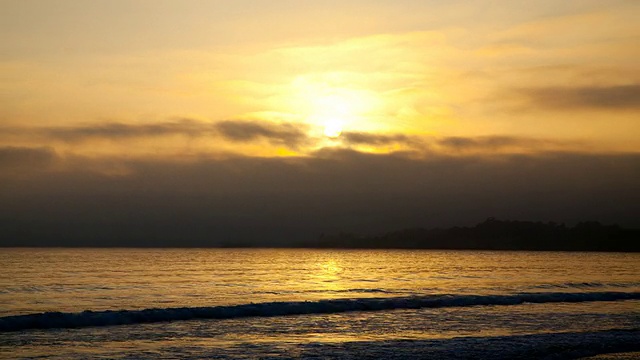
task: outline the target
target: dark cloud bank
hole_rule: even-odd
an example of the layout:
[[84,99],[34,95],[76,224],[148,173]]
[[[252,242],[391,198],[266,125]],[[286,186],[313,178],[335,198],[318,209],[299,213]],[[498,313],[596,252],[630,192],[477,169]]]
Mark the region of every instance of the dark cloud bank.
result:
[[[453,157],[435,154],[417,159],[405,154],[372,155],[346,150],[326,149],[306,158],[263,158],[235,157],[222,160],[203,159],[190,161],[61,158],[48,148],[2,148],[0,152],[0,246],[208,246],[254,244],[268,246],[316,240],[321,233],[353,232],[371,234],[417,226],[471,225],[491,216],[505,219],[550,220],[571,224],[581,220],[595,220],[631,227],[640,227],[640,154],[594,155],[571,153],[551,153],[486,157]],[[114,165],[126,169],[125,175],[105,175],[94,170]]]

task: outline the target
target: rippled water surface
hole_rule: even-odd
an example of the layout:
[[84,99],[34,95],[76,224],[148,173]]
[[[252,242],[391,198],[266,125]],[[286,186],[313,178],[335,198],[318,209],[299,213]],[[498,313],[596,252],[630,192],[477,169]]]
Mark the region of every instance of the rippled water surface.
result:
[[[164,249],[0,249],[0,332],[0,353],[0,357],[84,358],[89,357],[121,358],[206,357],[236,358],[275,357],[394,357],[437,356],[467,358],[493,358],[530,355],[534,358],[555,354],[559,349],[575,349],[566,359],[606,352],[635,350],[635,343],[640,344],[640,254],[598,253],[345,250]],[[175,309],[202,307],[201,313]],[[52,311],[68,313],[60,315],[32,315]],[[106,310],[128,310],[124,312],[100,313]],[[480,345],[488,350],[478,353]],[[88,309],[99,313],[82,313]]]
[[67,311],[117,309],[137,309],[155,307],[202,306],[272,301],[312,300],[334,298],[401,296],[445,293],[452,294],[487,294],[541,291],[598,291],[613,290],[640,291],[639,271],[640,257],[636,254],[589,253],[434,251],[329,251],[321,250],[228,250],[84,249],[26,250],[0,250],[0,291],[1,315],[23,314],[42,311]]

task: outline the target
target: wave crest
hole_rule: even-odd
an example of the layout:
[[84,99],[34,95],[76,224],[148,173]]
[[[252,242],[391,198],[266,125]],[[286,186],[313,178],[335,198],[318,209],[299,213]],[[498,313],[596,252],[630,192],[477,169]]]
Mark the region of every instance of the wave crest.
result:
[[581,293],[525,293],[505,295],[432,295],[404,297],[342,299],[311,301],[254,303],[237,305],[187,308],[166,308],[135,310],[84,311],[79,313],[50,312],[25,315],[0,317],[0,332],[8,332],[35,329],[95,327],[200,319],[228,319],[248,317],[267,317],[291,315],[318,314],[365,311],[382,311],[386,310],[453,307],[489,305],[517,305],[525,303],[590,302],[597,301],[640,300],[640,292],[585,292]]

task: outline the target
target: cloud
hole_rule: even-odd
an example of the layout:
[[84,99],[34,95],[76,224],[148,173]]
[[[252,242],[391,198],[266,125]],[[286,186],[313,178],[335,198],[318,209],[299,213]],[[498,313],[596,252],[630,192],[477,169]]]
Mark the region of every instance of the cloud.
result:
[[215,126],[222,136],[231,141],[244,142],[250,142],[261,139],[265,139],[271,143],[285,145],[291,148],[296,148],[308,140],[305,127],[299,124],[285,123],[279,124],[255,121],[223,121],[215,124]]
[[513,150],[517,149],[544,152],[552,149],[562,149],[579,147],[580,143],[574,142],[522,137],[506,136],[482,136],[478,137],[446,137],[437,139],[435,142],[438,146],[447,150],[456,151],[496,151]]
[[39,168],[51,164],[56,160],[57,156],[53,148],[47,147],[16,147],[11,146],[7,147],[0,147],[0,171],[3,169],[30,168]]
[[633,84],[629,85],[609,86],[556,87],[531,88],[520,90],[534,105],[541,107],[553,109],[574,109],[578,108],[591,109],[624,110],[632,109],[635,110],[640,109],[640,84]]
[[460,137],[446,137],[438,141],[438,144],[447,147],[457,149],[482,148],[490,147],[491,148],[496,148],[511,145],[518,142],[514,138],[508,137],[492,137],[482,138]]
[[62,140],[71,142],[80,141],[97,138],[115,140],[143,137],[150,137],[176,135],[197,136],[211,135],[214,129],[211,124],[188,119],[181,119],[181,120],[161,122],[146,124],[132,124],[112,122],[113,123],[80,126],[58,127],[53,127],[38,129],[33,129],[47,136]]
[[265,140],[273,144],[296,148],[308,141],[307,130],[305,125],[290,123],[274,123],[266,121],[254,121],[232,120],[217,122],[207,122],[190,119],[182,119],[178,120],[141,124],[117,122],[98,124],[70,126],[31,128],[21,127],[3,128],[3,134],[15,137],[38,137],[47,140],[58,140],[70,143],[76,143],[99,139],[115,141],[130,140],[141,138],[173,136],[180,135],[194,138],[209,137],[216,137],[235,142],[250,142]]
[[382,134],[358,132],[349,132],[342,135],[343,143],[356,146],[361,145],[367,145],[377,147],[382,147],[390,145],[400,145],[411,151],[427,152],[431,155],[435,154],[466,153],[504,153],[525,151],[534,152],[545,152],[551,150],[577,150],[584,148],[584,144],[577,141],[562,141],[550,139],[509,136],[489,136],[467,137],[456,136],[448,137],[420,136],[412,136],[400,134]]
[[[91,141],[98,139],[116,142],[129,141],[135,142],[140,139],[175,136],[184,136],[190,139],[219,139],[218,145],[229,146],[227,154],[236,152],[236,143],[265,145],[282,146],[310,155],[322,143],[321,138],[312,137],[309,125],[297,123],[279,123],[267,121],[230,120],[217,122],[204,122],[184,118],[179,120],[140,124],[115,122],[103,124],[60,127],[22,128],[4,128],[2,132],[6,144],[31,144],[50,145],[65,153],[81,155],[83,151],[92,151]],[[376,148],[380,151],[388,152],[392,149],[421,154],[473,154],[535,152],[566,150],[577,151],[593,151],[593,147],[587,147],[585,142],[499,135],[472,137],[437,137],[429,135],[410,135],[397,133],[351,132],[343,132],[334,142],[334,146],[350,148],[359,150]],[[187,142],[187,150],[180,156],[191,155],[213,154],[210,143]],[[143,141],[136,149],[137,153],[127,150],[127,156],[149,156],[149,152],[144,151],[146,145]],[[116,156],[122,153],[122,147],[117,147],[109,154]],[[179,153],[174,146],[165,156],[170,156]],[[224,156],[222,152],[218,152],[218,156]],[[62,146],[58,140],[67,144]],[[156,142],[150,146],[157,146]]]
[[381,134],[361,132],[346,132],[341,135],[341,137],[345,143],[353,145],[363,145],[382,146],[395,144],[414,145],[419,141],[416,138],[401,134]]

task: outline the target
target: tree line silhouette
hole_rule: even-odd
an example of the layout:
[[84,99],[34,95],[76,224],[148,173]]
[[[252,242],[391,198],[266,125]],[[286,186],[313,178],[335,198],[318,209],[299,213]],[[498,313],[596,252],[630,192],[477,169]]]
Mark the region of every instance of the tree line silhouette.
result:
[[572,227],[552,222],[512,221],[489,218],[473,227],[436,228],[432,229],[418,228],[406,229],[375,236],[361,236],[349,233],[342,233],[334,235],[321,235],[312,246],[320,248],[415,249],[524,250],[573,251],[607,251],[640,252],[640,229],[624,229],[617,225],[604,225],[596,221],[581,222]]

